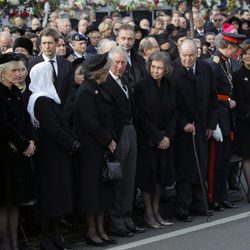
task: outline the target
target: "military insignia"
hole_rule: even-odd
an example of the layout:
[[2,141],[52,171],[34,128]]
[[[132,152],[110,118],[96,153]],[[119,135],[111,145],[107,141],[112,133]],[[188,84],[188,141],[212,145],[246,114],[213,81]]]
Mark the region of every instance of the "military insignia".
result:
[[98,90],[95,90],[95,94],[97,95],[98,94]]
[[220,62],[220,58],[218,56],[214,56],[213,58],[213,62],[217,64]]
[[80,40],[79,36],[76,36],[75,39],[75,41],[79,41]]
[[245,76],[244,81],[248,81],[248,78],[246,77]]

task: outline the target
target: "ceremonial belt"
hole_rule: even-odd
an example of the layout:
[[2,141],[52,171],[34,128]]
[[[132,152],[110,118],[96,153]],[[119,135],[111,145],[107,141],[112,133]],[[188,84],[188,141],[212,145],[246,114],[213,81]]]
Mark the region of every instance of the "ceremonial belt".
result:
[[231,96],[225,95],[217,94],[217,99],[221,101],[228,101],[230,97]]

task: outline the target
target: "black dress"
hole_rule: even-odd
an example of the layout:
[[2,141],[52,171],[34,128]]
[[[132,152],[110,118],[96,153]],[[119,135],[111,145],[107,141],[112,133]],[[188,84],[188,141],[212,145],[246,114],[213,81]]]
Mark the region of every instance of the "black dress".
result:
[[[32,192],[31,181],[32,167],[30,163],[31,159],[22,155],[29,145],[29,141],[36,139],[35,133],[32,127],[29,116],[24,106],[20,90],[14,85],[9,89],[9,88],[0,83],[0,153],[1,151],[0,160],[0,206],[16,205],[28,202],[32,198]],[[11,142],[12,147],[9,146]]]
[[236,109],[236,129],[235,133],[236,141],[236,149],[238,154],[246,158],[250,158],[250,101],[250,70],[243,66],[242,65],[241,69],[233,74],[234,92],[234,98],[237,104]]
[[79,88],[76,95],[75,118],[75,124],[74,132],[80,140],[82,145],[82,149],[80,153],[78,181],[79,191],[78,205],[81,212],[88,212],[93,213],[103,211],[108,204],[109,192],[110,185],[102,183],[102,172],[104,161],[104,152],[112,141],[114,128],[112,114],[112,103],[107,93],[104,91],[103,86],[97,85],[96,81],[85,81]]
[[[138,187],[144,192],[148,192],[152,193],[154,190],[156,182],[160,183],[163,187],[172,185],[175,181],[175,177],[173,151],[174,136],[175,132],[176,116],[175,94],[174,85],[166,78],[161,81],[160,88],[151,76],[147,76],[140,81],[135,86],[135,101],[138,113],[138,124],[137,128],[138,140],[138,152],[137,183]],[[171,140],[171,146],[166,150],[157,149],[158,144],[165,136]]]
[[69,154],[72,148],[73,142],[75,140],[64,115],[61,110],[59,105],[55,103],[52,99],[45,97],[39,97],[36,101],[34,108],[34,114],[40,124],[39,130],[37,130],[39,142],[36,160],[38,185],[38,212],[40,218],[49,218],[69,214],[73,211],[72,198],[72,166],[71,157]]

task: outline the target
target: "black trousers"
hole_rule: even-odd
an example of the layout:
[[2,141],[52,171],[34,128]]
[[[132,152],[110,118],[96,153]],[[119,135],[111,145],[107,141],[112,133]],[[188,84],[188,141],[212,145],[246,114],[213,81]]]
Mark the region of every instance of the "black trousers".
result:
[[198,212],[204,211],[205,210],[204,203],[202,195],[202,191],[201,186],[200,184],[184,183],[177,183],[176,186],[176,215],[178,216],[185,215],[189,215],[190,211],[192,210]]

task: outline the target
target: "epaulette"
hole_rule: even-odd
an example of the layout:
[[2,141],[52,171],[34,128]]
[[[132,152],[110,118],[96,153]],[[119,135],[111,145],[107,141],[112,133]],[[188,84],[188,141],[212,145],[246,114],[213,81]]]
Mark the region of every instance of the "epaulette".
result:
[[213,56],[213,60],[212,61],[217,64],[220,62],[220,57],[218,56]]

